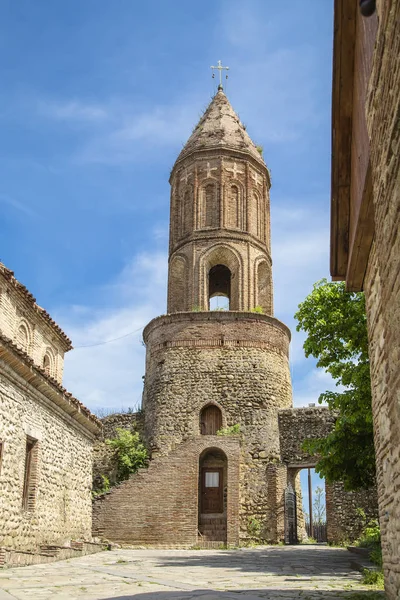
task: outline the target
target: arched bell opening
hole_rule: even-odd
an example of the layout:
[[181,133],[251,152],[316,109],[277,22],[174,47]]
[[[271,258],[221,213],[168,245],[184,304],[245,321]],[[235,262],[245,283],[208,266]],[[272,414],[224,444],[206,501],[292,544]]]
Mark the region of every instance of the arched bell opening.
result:
[[231,272],[229,268],[222,264],[217,264],[209,269],[208,282],[208,304],[209,310],[216,310],[220,309],[229,311],[231,298]]
[[202,452],[199,458],[199,489],[198,528],[200,535],[200,540],[204,542],[215,542],[226,543],[227,537],[227,502],[228,484],[227,469],[228,463],[226,455],[220,448],[208,448]]
[[222,413],[219,407],[213,404],[209,404],[202,409],[200,413],[200,434],[205,435],[216,435],[218,431],[222,428]]

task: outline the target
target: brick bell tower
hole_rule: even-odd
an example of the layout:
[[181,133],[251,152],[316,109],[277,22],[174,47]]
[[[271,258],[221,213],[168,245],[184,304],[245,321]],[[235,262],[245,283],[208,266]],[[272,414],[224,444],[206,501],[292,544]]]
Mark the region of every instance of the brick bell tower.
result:
[[220,295],[229,298],[229,309],[236,311],[249,311],[258,306],[267,316],[273,314],[270,236],[270,204],[269,200],[270,176],[261,154],[250,138],[224,93],[220,88],[178,157],[170,176],[171,194],[168,299],[168,313],[198,310],[209,310],[209,301],[214,296]]
[[[143,335],[146,346],[146,374],[143,401],[145,417],[145,437],[153,459],[176,461],[177,452],[183,458],[181,487],[189,491],[178,499],[184,514],[192,514],[192,536],[200,535],[198,541],[226,542],[231,545],[254,535],[254,522],[259,540],[277,541],[283,538],[284,528],[281,500],[286,482],[286,471],[280,457],[278,409],[293,407],[288,357],[290,333],[285,325],[273,317],[273,297],[270,228],[269,172],[260,152],[250,138],[220,87],[173,166],[170,179],[171,192],[168,294],[168,314],[152,320],[146,327]],[[211,310],[215,296],[225,298],[227,310]],[[217,430],[235,425],[236,435],[217,436]],[[171,540],[186,539],[183,531],[173,533]],[[171,500],[170,510],[176,512],[177,508]]]

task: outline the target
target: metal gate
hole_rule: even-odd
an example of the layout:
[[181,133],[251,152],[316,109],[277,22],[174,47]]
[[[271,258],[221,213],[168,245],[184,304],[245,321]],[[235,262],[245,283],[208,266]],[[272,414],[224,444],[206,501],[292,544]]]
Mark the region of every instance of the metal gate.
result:
[[290,482],[285,491],[285,544],[298,544],[297,529],[297,514],[296,497],[296,493],[293,488]]

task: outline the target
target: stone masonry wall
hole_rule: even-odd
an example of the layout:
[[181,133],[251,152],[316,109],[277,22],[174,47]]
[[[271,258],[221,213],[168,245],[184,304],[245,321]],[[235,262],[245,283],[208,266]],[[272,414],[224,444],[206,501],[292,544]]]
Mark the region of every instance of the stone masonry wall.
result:
[[191,546],[196,544],[198,539],[198,499],[199,457],[206,448],[218,448],[226,454],[228,466],[227,515],[227,545],[237,545],[239,541],[239,517],[240,443],[237,436],[226,438],[211,436],[202,436],[181,444],[167,456],[159,456],[152,461],[147,469],[142,469],[128,480],[115,487],[108,493],[93,502],[93,535],[120,543],[159,546]]
[[279,423],[280,445],[282,461],[292,466],[314,466],[316,462],[316,457],[309,454],[302,449],[302,445],[306,439],[312,439],[323,438],[332,430],[336,417],[335,413],[326,407],[309,407],[305,408],[294,408],[279,411]]
[[[0,360],[0,440],[4,449],[0,469],[0,546],[22,550],[32,550],[43,544],[61,544],[70,539],[91,539],[91,495],[92,439],[84,429],[16,374],[4,362]],[[27,510],[23,510],[22,503],[27,435],[37,440],[33,464],[32,490]]]
[[377,491],[376,487],[366,490],[349,492],[345,491],[342,483],[338,482],[331,485],[326,485],[327,535],[329,541],[333,541],[337,543],[345,541],[353,541],[357,539],[361,533],[365,523],[359,514],[358,509],[362,509],[365,513],[367,522],[378,519],[378,504]]
[[[335,412],[326,407],[307,407],[279,411],[279,426],[282,461],[288,465],[288,479],[295,488],[295,479],[301,468],[314,467],[319,458],[303,451],[302,446],[305,440],[325,437],[333,429],[336,418]],[[363,509],[368,519],[377,518],[378,514],[376,486],[370,489],[353,492],[345,491],[342,483],[338,482],[330,485],[325,483],[326,500],[327,534],[329,542],[340,542],[344,540],[354,540],[361,532],[362,522],[357,512],[358,508]],[[301,535],[301,524],[299,520],[298,534]],[[302,501],[298,498],[298,504]]]
[[366,106],[367,124],[370,140],[375,228],[374,247],[371,254],[364,286],[366,297],[369,337],[369,348],[371,364],[372,402],[377,469],[378,492],[386,593],[390,600],[400,598],[400,403],[399,399],[400,379],[400,206],[400,129],[399,125],[400,103],[400,37],[399,33],[400,11],[400,0],[377,0],[378,28]]
[[93,485],[94,489],[103,489],[104,485],[102,476],[106,476],[112,485],[116,482],[117,472],[117,466],[115,458],[115,452],[105,441],[116,436],[118,428],[127,429],[133,432],[137,431],[141,437],[143,437],[144,423],[144,416],[142,412],[132,413],[113,414],[101,419],[103,427],[102,433],[96,442],[93,449]]
[[272,490],[267,474],[268,464],[280,461],[278,421],[278,409],[291,406],[291,385],[288,358],[288,329],[275,319],[263,315],[229,312],[225,313],[187,313],[158,318],[148,325],[144,333],[147,349],[146,373],[144,399],[145,423],[145,437],[153,456],[157,453],[166,454],[184,441],[200,435],[200,414],[203,407],[212,402],[221,409],[223,427],[239,423],[243,437],[241,496],[241,537],[246,539],[249,519],[253,517],[260,521],[263,539],[267,539],[272,525],[268,522]]

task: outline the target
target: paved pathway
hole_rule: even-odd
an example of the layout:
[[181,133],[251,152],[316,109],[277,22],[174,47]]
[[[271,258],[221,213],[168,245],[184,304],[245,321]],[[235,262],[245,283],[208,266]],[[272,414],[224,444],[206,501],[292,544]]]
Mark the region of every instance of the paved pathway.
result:
[[365,596],[359,594],[368,588],[361,585],[360,574],[352,569],[353,556],[346,550],[327,547],[291,546],[233,550],[118,550],[54,563],[0,571],[0,600],[131,600],[318,600],[361,600],[382,598],[384,594],[368,591]]

